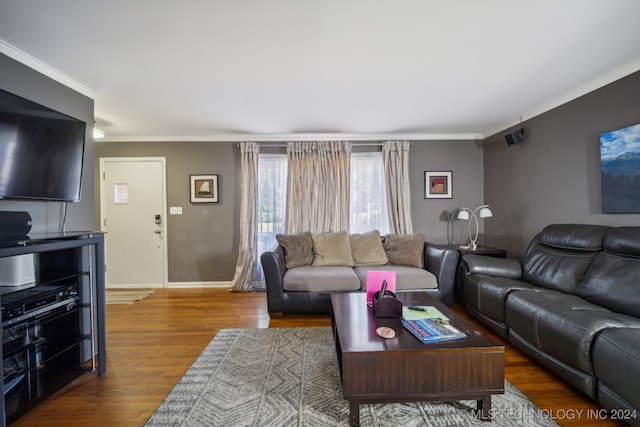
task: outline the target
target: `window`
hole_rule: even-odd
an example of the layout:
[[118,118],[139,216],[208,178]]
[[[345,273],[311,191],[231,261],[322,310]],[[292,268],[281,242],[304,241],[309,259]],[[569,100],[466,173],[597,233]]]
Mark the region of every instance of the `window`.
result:
[[257,227],[258,240],[257,251],[258,258],[256,274],[256,281],[264,284],[264,276],[259,258],[262,253],[276,245],[275,235],[285,233],[286,194],[287,184],[287,154],[276,154],[260,153],[258,165],[258,186]]
[[373,230],[379,230],[382,235],[388,233],[390,229],[387,205],[387,194],[384,174],[383,155],[379,150],[375,152],[362,152],[352,153],[351,162],[350,189],[350,233],[362,233]]
[[[382,151],[352,153],[351,162],[350,185],[350,233],[362,233],[373,230],[379,230],[382,235],[388,233],[390,229],[387,208],[387,203]],[[276,245],[275,235],[285,233],[286,196],[287,190],[287,154],[259,153],[258,184],[257,230],[258,236],[256,282],[264,284],[264,276],[259,258],[262,253]]]

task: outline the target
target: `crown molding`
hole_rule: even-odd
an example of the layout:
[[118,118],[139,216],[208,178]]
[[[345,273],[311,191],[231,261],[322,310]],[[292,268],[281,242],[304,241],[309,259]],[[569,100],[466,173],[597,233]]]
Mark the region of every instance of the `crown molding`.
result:
[[481,138],[481,134],[433,134],[413,133],[409,134],[395,133],[368,134],[348,133],[312,133],[270,134],[253,134],[249,133],[243,134],[238,133],[230,134],[195,135],[167,135],[145,136],[111,136],[107,133],[101,142],[240,142],[244,141],[263,142],[304,141],[370,141],[393,140],[409,140],[413,141],[424,140],[476,140]]
[[97,92],[69,77],[23,51],[8,43],[0,39],[0,53],[5,55],[64,85],[94,100],[98,96]]
[[588,83],[566,94],[556,98],[495,127],[482,133],[480,138],[485,139],[505,130],[516,126],[525,121],[540,115],[569,102],[632,74],[640,70],[640,59],[635,61],[612,72]]

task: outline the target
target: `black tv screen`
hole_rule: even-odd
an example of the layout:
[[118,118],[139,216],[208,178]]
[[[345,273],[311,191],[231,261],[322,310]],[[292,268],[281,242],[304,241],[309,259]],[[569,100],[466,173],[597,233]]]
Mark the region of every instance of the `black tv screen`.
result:
[[68,201],[80,201],[81,183],[86,127],[86,123],[0,89],[0,199],[22,199]]

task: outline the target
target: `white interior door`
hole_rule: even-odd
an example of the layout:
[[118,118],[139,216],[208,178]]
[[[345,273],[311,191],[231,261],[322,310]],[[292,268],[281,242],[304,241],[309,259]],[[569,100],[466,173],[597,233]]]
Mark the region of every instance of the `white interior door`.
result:
[[166,280],[166,199],[165,158],[100,158],[101,184],[101,228],[106,232],[105,239],[106,285],[110,287],[164,287]]

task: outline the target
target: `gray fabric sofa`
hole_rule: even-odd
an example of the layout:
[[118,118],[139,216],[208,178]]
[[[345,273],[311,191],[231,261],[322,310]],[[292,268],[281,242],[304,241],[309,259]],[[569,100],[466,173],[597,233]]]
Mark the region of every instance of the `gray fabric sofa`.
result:
[[396,292],[411,292],[415,291],[426,292],[449,306],[453,305],[453,290],[459,253],[455,250],[439,247],[424,241],[422,255],[422,268],[394,264],[350,266],[303,266],[287,269],[284,246],[279,245],[261,255],[261,261],[266,281],[268,310],[271,317],[276,317],[286,313],[328,313],[330,309],[330,295],[334,292],[361,292],[366,290],[366,272],[370,270],[396,271]]
[[565,379],[629,424],[640,425],[640,335],[640,227],[610,227],[594,225],[555,224],[545,227],[530,243],[521,261],[469,255],[463,255],[459,268],[458,278],[465,309],[514,345]]

